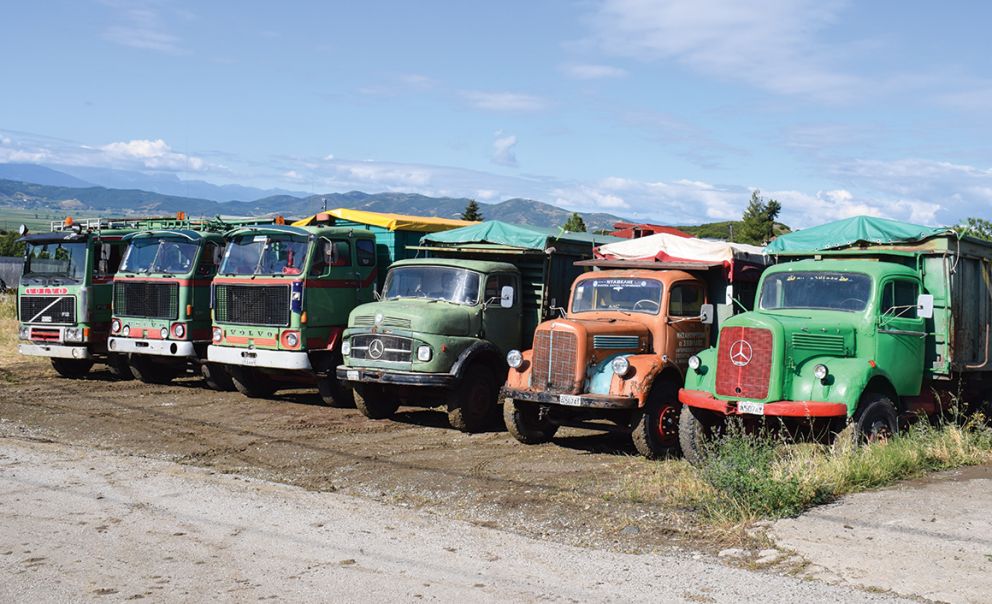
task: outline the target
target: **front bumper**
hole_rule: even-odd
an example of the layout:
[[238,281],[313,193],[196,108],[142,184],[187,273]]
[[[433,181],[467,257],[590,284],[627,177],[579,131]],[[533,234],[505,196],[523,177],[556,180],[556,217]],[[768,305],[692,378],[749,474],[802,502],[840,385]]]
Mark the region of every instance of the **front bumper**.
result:
[[[724,415],[760,415],[778,417],[807,418],[819,418],[848,417],[848,408],[846,404],[814,401],[778,401],[761,404],[754,406],[749,410],[740,408],[739,401],[730,401],[717,399],[709,392],[693,390],[681,389],[679,393],[679,400],[685,405],[715,412]],[[761,413],[755,412],[760,409]]]
[[639,406],[638,399],[631,397],[615,397],[606,395],[586,394],[579,395],[559,394],[507,388],[503,388],[500,394],[502,398],[568,407],[603,409],[634,409]]
[[31,356],[36,356],[75,359],[90,359],[92,356],[88,348],[84,346],[77,346],[57,344],[45,344],[21,343],[18,347],[20,354]]
[[196,353],[193,342],[184,341],[152,340],[118,337],[109,337],[108,342],[108,348],[111,352],[144,354],[171,357],[195,357]]
[[304,351],[288,351],[256,349],[211,345],[208,348],[208,360],[211,362],[252,367],[307,371],[313,371],[308,353]]
[[339,380],[357,382],[432,387],[447,387],[453,385],[457,379],[455,375],[444,373],[423,373],[382,369],[348,367],[344,364],[336,368],[336,376]]

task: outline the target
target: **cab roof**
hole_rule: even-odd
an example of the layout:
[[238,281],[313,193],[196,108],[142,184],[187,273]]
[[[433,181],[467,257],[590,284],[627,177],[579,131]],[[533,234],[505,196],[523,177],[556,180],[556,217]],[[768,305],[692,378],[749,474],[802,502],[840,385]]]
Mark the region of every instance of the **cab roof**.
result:
[[785,262],[771,267],[766,271],[765,275],[793,272],[819,271],[863,273],[875,278],[894,275],[911,276],[917,276],[918,272],[904,265],[891,262],[880,261],[869,258],[857,258],[838,256],[826,256],[821,259],[808,259]]
[[650,279],[670,283],[675,281],[688,280],[699,281],[696,277],[686,271],[678,270],[636,269],[619,269],[617,270],[599,270],[584,273],[578,276],[576,280],[600,279]]
[[442,266],[456,268],[461,268],[481,273],[500,272],[519,272],[519,269],[514,265],[510,263],[452,258],[417,258],[402,260],[393,263],[390,268],[397,268],[405,266]]

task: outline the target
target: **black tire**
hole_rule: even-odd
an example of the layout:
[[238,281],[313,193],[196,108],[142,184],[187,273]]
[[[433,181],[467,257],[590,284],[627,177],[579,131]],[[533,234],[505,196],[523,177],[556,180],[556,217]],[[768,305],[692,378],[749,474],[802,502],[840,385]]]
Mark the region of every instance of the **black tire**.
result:
[[463,432],[471,433],[480,432],[492,426],[497,418],[498,385],[492,371],[483,365],[477,363],[469,366],[456,386],[447,395],[447,410],[449,423],[452,427]]
[[864,444],[887,440],[898,433],[898,415],[895,405],[888,396],[876,393],[866,392],[861,398],[859,405],[854,417],[855,431],[858,442]]
[[236,389],[230,374],[223,364],[215,363],[203,363],[201,366],[201,374],[209,388],[218,391],[233,391]]
[[387,419],[394,415],[399,405],[398,400],[389,391],[379,384],[361,384],[354,386],[359,396],[355,401],[356,408],[366,417],[370,419]]
[[134,375],[130,368],[127,357],[125,354],[109,353],[106,365],[113,376],[118,379],[126,381],[134,379]]
[[320,398],[325,405],[336,408],[354,408],[356,404],[353,390],[333,375],[318,375],[317,384]]
[[679,419],[679,443],[683,457],[692,465],[700,465],[707,452],[707,448],[714,438],[713,428],[700,421],[696,411],[691,407],[683,406]]
[[521,443],[530,445],[547,443],[551,441],[558,430],[558,426],[540,417],[540,405],[532,402],[511,400],[504,402],[503,416],[506,427],[510,434]]
[[250,398],[266,398],[272,395],[276,390],[276,386],[273,381],[259,371],[253,368],[235,365],[227,366],[228,372],[237,391]]
[[81,378],[89,372],[95,362],[91,360],[69,359],[57,358],[51,358],[51,363],[55,371],[63,378],[76,379]]
[[135,378],[145,383],[152,384],[169,384],[177,375],[177,369],[171,364],[156,362],[145,355],[134,354],[129,357],[130,370]]
[[680,454],[679,441],[679,424],[682,405],[678,400],[678,386],[670,381],[654,384],[638,420],[631,434],[635,447],[640,454],[649,459],[656,459],[674,456]]

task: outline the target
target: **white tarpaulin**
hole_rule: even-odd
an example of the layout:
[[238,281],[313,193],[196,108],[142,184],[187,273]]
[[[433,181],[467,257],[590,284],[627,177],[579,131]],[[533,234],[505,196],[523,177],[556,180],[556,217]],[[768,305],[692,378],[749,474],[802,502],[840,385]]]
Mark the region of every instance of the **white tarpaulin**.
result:
[[650,236],[622,241],[601,246],[596,250],[598,257],[619,260],[641,260],[682,261],[711,263],[721,263],[729,267],[735,260],[752,262],[758,264],[766,264],[767,260],[761,247],[720,241],[681,237],[664,233],[660,233]]

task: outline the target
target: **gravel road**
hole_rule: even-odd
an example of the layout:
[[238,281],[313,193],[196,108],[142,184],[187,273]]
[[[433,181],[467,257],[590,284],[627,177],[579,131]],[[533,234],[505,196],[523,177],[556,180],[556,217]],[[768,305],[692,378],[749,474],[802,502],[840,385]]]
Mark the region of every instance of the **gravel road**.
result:
[[795,578],[729,567],[704,555],[634,555],[567,546],[339,493],[325,493],[168,462],[69,445],[0,437],[0,573],[0,601],[115,601],[148,598],[164,601],[222,600],[365,601],[403,600],[482,601],[848,602],[899,601],[895,597]]

